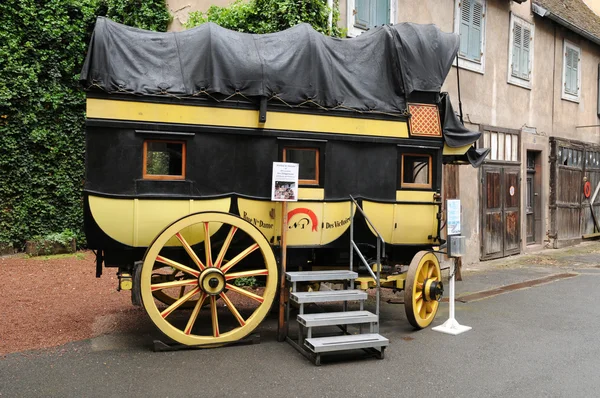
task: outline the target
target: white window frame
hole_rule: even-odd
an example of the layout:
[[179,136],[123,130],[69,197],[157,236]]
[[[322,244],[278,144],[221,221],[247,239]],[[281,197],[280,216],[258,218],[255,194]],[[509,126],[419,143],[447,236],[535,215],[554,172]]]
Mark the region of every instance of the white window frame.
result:
[[[487,8],[487,0],[481,0],[483,7],[482,13],[483,15],[482,19],[481,40],[482,45],[481,46],[481,62],[473,61],[458,55],[458,67],[479,73],[484,75],[485,69],[485,59],[486,37],[485,30],[486,32]],[[455,0],[454,21],[454,33],[461,35],[460,34],[461,0]],[[456,63],[455,59],[454,66]]]
[[[574,102],[579,103],[581,94],[581,86],[582,82],[581,77],[581,49],[576,45],[568,40],[564,40],[563,49],[563,62],[562,79],[561,94],[561,98],[565,100]],[[577,72],[578,70],[577,83],[578,88],[577,91],[577,95],[570,94],[565,92],[566,78],[566,64],[567,60],[566,58],[567,48],[570,48],[576,51],[578,55],[578,65]]]
[[[367,31],[354,26],[355,22],[355,16],[354,12],[355,6],[355,0],[347,0],[347,37],[354,37],[358,36]],[[397,0],[387,0],[390,8],[390,19],[388,23],[394,24],[396,20],[397,4]]]
[[[511,12],[510,23],[509,45],[508,68],[508,77],[507,79],[508,83],[516,85],[525,88],[530,89],[532,88],[534,60],[534,43],[535,41],[534,24],[527,21]],[[512,68],[514,44],[514,31],[515,23],[519,24],[523,27],[528,28],[530,32],[529,61],[529,78],[525,79],[517,77],[512,74]]]

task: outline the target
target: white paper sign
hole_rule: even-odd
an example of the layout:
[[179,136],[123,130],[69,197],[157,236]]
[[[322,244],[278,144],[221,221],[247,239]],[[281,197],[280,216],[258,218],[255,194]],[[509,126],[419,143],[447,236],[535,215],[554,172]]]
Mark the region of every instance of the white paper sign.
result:
[[461,211],[460,200],[453,199],[451,200],[447,200],[447,235],[459,235],[461,232]]
[[299,164],[295,163],[279,162],[273,162],[272,189],[271,201],[298,201],[298,186]]

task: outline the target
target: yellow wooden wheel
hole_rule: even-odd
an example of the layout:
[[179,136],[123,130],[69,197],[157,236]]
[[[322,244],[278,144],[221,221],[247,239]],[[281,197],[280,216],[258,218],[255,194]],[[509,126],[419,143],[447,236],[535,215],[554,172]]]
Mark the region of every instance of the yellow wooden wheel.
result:
[[[267,239],[255,226],[235,215],[216,212],[203,212],[187,216],[171,224],[155,239],[146,252],[141,271],[140,286],[144,308],[153,322],[166,336],[184,345],[214,346],[240,340],[254,330],[267,314],[273,302],[277,286],[277,267],[275,257]],[[255,277],[264,287],[254,293],[235,285],[235,279]],[[161,277],[161,275],[178,275],[184,273],[185,277],[177,278]],[[165,297],[175,298],[171,304],[162,303]],[[220,240],[214,239],[217,230],[222,236]],[[194,303],[193,308],[185,308],[189,302]],[[155,296],[157,291],[163,291],[162,295]],[[204,305],[210,308],[201,312]]]
[[438,259],[433,253],[425,251],[419,251],[413,258],[410,264],[407,275],[404,292],[405,310],[409,323],[414,327],[418,329],[423,329],[430,325],[436,315],[439,305],[439,300],[443,292],[443,287],[441,279],[441,272]]

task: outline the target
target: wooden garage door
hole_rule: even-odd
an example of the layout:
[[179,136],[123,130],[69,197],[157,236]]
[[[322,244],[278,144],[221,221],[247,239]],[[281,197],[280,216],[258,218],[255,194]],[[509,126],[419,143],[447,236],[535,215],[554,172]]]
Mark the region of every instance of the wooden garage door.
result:
[[503,257],[520,253],[520,185],[519,180],[520,166],[494,165],[483,165],[482,170],[482,214],[481,259],[484,260]]

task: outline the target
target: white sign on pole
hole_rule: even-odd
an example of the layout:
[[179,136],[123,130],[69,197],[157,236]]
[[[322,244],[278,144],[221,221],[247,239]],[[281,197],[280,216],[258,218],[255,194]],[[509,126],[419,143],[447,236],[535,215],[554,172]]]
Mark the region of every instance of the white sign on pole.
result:
[[272,189],[271,201],[298,201],[298,186],[299,164],[295,163],[279,162],[273,162]]
[[447,235],[460,235],[461,231],[461,208],[459,199],[452,199],[447,201]]
[[[450,269],[449,288],[449,319],[441,325],[432,328],[432,330],[452,335],[457,335],[473,329],[471,327],[459,324],[455,317],[455,279],[456,259],[454,259]],[[460,221],[461,211],[460,200],[453,199],[451,200],[447,200],[447,226],[448,244],[450,244],[450,235],[460,235],[461,225]]]

